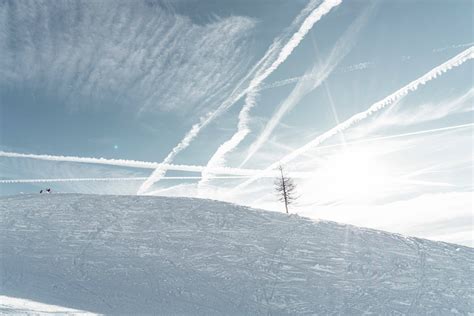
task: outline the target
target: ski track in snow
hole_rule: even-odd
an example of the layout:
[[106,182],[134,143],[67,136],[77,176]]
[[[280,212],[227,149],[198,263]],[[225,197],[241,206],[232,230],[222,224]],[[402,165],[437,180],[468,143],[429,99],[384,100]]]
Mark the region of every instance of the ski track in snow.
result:
[[466,315],[474,310],[473,298],[474,248],[414,238],[325,221],[314,221],[294,215],[256,210],[222,202],[196,199],[135,196],[102,196],[71,194],[4,196],[0,204],[1,215],[0,238],[1,252],[0,297],[13,297],[102,314],[283,315],[309,314],[356,315],[368,314],[381,315]]

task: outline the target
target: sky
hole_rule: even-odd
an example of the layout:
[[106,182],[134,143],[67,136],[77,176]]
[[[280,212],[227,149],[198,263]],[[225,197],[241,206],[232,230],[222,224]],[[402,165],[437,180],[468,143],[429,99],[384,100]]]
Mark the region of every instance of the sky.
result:
[[199,197],[226,201],[274,211],[285,211],[274,192],[274,172],[280,163],[296,183],[299,198],[289,211],[314,219],[330,220],[405,234],[473,246],[473,61],[474,57],[473,2],[468,0],[437,1],[259,0],[220,1],[213,0],[59,1],[0,0],[0,195],[35,193],[47,187],[59,192]]

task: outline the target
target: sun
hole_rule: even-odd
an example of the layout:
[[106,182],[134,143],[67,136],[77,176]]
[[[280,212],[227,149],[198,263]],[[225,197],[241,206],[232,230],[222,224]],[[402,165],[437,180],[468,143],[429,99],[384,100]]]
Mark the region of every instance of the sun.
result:
[[389,180],[388,174],[383,162],[374,151],[367,148],[349,148],[328,157],[317,176],[319,178],[318,182],[324,183],[323,189],[325,190],[328,198],[339,200],[347,200],[364,202],[378,198],[384,189],[384,186]]

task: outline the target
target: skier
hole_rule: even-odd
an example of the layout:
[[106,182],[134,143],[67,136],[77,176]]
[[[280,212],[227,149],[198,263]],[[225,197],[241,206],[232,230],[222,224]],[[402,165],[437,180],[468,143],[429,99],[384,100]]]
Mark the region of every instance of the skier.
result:
[[51,193],[51,189],[49,188],[47,189],[46,190],[47,193]]
[[44,193],[43,192],[43,190],[40,190],[40,194]]

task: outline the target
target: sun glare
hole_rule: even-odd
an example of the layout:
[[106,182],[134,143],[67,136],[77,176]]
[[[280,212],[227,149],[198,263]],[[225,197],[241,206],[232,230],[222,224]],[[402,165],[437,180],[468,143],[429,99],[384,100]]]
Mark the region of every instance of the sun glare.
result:
[[353,200],[361,202],[376,199],[384,188],[384,184],[388,182],[388,176],[385,168],[374,152],[365,148],[362,150],[346,149],[339,153],[328,158],[321,171],[318,182],[325,183],[325,190],[328,197],[334,199]]

